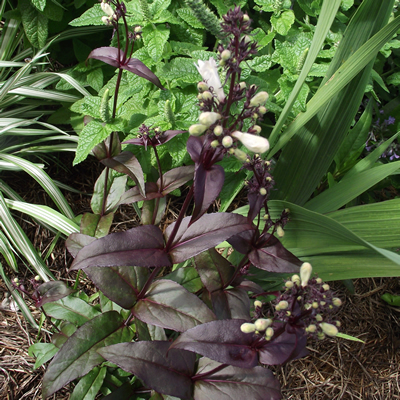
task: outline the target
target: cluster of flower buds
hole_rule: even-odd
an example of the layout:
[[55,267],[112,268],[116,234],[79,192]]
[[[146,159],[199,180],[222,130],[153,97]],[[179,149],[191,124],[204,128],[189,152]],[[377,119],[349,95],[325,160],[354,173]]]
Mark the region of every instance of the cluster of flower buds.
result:
[[25,294],[26,295],[36,302],[39,298],[40,297],[37,291],[37,290],[40,285],[40,280],[41,280],[40,276],[36,275],[35,277],[28,280],[27,284],[23,281],[18,278],[14,278],[12,282],[11,282],[13,287],[21,293]]
[[322,282],[321,278],[312,277],[312,267],[310,263],[304,262],[300,269],[300,275],[294,274],[285,284],[285,290],[274,302],[274,311],[273,316],[266,318],[263,317],[263,305],[258,299],[254,303],[254,315],[257,318],[254,323],[245,323],[241,325],[241,332],[248,333],[264,334],[266,340],[270,340],[274,334],[274,326],[284,323],[294,326],[303,327],[308,335],[315,338],[323,339],[327,336],[334,337],[338,334],[338,329],[340,322],[333,319],[332,315],[341,304],[341,300],[333,295],[328,284]]
[[117,16],[113,9],[110,5],[108,0],[102,0],[101,5],[100,3],[102,11],[106,14],[106,15],[102,17],[102,22],[106,25],[111,25],[115,22],[117,21]]
[[333,292],[330,290],[330,286],[317,277],[312,277],[312,267],[310,263],[304,262],[300,269],[300,276],[296,274],[292,276],[290,280],[286,281],[285,286],[286,290],[276,299],[275,306],[275,319],[293,324],[303,324],[307,333],[311,336],[322,339],[328,336],[333,337],[337,335],[340,322],[333,319],[332,315],[342,303],[340,299],[334,296]]

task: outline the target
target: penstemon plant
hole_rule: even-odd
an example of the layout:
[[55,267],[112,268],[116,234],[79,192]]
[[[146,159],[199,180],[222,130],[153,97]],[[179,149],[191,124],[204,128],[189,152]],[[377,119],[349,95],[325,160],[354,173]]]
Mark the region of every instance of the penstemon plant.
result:
[[[101,389],[108,399],[153,398],[205,399],[282,398],[279,383],[271,371],[263,366],[279,365],[306,355],[307,337],[320,338],[338,335],[338,323],[332,314],[341,303],[321,279],[312,276],[312,265],[301,261],[279,242],[291,212],[284,209],[278,219],[271,219],[268,207],[269,195],[274,184],[270,163],[260,156],[269,149],[268,140],[261,135],[260,122],[266,112],[267,93],[241,81],[241,64],[257,53],[257,43],[250,39],[251,19],[237,6],[223,17],[218,55],[220,71],[215,60],[199,61],[196,66],[203,80],[198,84],[199,122],[190,126],[187,150],[194,164],[163,171],[157,148],[183,132],[142,125],[136,138],[124,142],[153,152],[158,165],[158,180],[145,180],[139,160],[129,151],[123,151],[117,130],[93,149],[93,153],[106,168],[97,181],[92,201],[92,213],[84,214],[81,223],[81,233],[70,234],[66,246],[74,258],[71,269],[84,271],[99,290],[100,305],[92,306],[87,295],[75,295],[61,282],[31,283],[33,299],[47,316],[63,320],[42,363],[54,356],[47,369],[43,382],[43,399],[48,397],[73,380],[81,378],[70,398],[83,399],[89,390],[94,393]],[[133,41],[140,37],[140,27],[129,32],[124,4],[118,0],[101,2],[101,7],[105,13],[104,22],[113,25],[119,47],[94,49],[89,55],[119,68],[111,116],[109,110],[109,93],[105,91],[99,114],[104,125],[115,126],[118,91],[123,69],[135,73],[161,87],[159,80],[144,64],[130,57]],[[225,212],[211,214],[207,212],[220,193],[224,182],[224,170],[218,163],[225,157],[236,157],[248,173],[248,214],[244,215]],[[108,233],[114,212],[119,205],[142,202],[142,225],[123,232]],[[165,210],[165,196],[189,181],[189,188],[176,220],[163,231],[159,225]],[[282,292],[267,293],[251,279],[250,266],[267,271],[292,275],[282,286]],[[225,240],[242,256],[236,262],[214,248]],[[28,295],[27,285],[15,281],[15,287]],[[137,184],[125,192],[127,177]],[[120,27],[127,39],[122,47]],[[272,293],[274,301],[267,300]]]

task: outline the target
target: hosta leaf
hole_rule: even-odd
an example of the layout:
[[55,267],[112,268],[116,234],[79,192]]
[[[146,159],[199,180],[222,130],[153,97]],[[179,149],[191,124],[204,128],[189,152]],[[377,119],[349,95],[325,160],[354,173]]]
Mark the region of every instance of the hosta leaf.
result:
[[43,399],[51,395],[71,381],[85,375],[105,359],[95,351],[104,346],[131,340],[133,336],[132,330],[128,327],[124,326],[122,316],[115,311],[111,311],[100,315],[92,319],[77,330],[65,343],[49,365],[43,379],[42,390]]
[[257,338],[255,335],[241,332],[240,327],[247,320],[234,319],[236,320],[222,320],[209,322],[193,328],[183,333],[172,343],[171,348],[183,349],[195,352],[219,362],[244,368],[252,368],[258,364],[258,358],[257,349],[253,345]]
[[146,297],[138,301],[132,311],[137,318],[147,323],[181,332],[185,331],[195,326],[214,320],[215,316],[209,308],[195,295],[189,292],[177,283],[172,281],[165,279],[153,282],[146,294]]
[[192,384],[191,377],[194,373],[195,359],[195,355],[185,351],[179,350],[169,350],[170,342],[166,341],[155,341],[153,342],[144,341],[135,343],[121,343],[98,350],[100,354],[109,361],[117,365],[124,370],[134,374],[143,381],[146,386],[161,393],[176,396],[180,398],[187,399],[191,398],[192,394]]
[[245,399],[270,400],[277,400],[282,399],[279,383],[271,371],[265,368],[258,366],[251,369],[245,369],[234,366],[229,366],[217,372],[210,373],[221,364],[206,358],[200,358],[197,374],[205,376],[195,380],[194,393],[194,400],[208,400],[212,399],[217,400]]
[[[191,217],[184,218],[171,245],[169,253],[172,258],[174,263],[182,262],[210,248],[214,247],[225,240],[234,235],[247,230],[251,230],[254,228],[247,221],[245,217],[233,214],[225,213],[216,213],[214,214],[208,214],[204,215],[198,220],[189,226]],[[172,223],[165,231],[166,242],[167,241],[176,223]]]
[[142,266],[146,267],[155,266],[170,266],[171,262],[164,250],[164,246],[162,233],[158,227],[146,225],[134,228],[124,232],[118,232],[110,234],[105,237],[97,239],[79,251],[71,267],[73,270],[92,266],[103,267],[130,266]]

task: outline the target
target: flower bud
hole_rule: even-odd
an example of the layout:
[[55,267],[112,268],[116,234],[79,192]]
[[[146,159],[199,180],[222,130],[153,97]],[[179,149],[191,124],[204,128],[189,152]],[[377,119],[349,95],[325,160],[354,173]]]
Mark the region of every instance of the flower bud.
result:
[[274,329],[272,327],[268,327],[266,330],[265,336],[266,334],[266,339],[268,340],[272,338],[274,334]]
[[317,322],[322,322],[323,320],[322,316],[319,314],[317,314],[316,313],[315,318]]
[[213,112],[204,112],[200,114],[199,119],[200,124],[204,125],[208,127],[215,123],[217,120],[221,119],[221,115],[219,113]]
[[330,290],[330,286],[328,284],[324,284],[322,287],[324,291],[329,291]]
[[217,140],[215,140],[211,142],[210,145],[211,147],[215,149],[216,148],[219,146],[219,141]]
[[316,282],[317,284],[321,284],[323,282],[321,278],[316,278]]
[[338,332],[338,331],[337,327],[332,324],[323,322],[319,324],[323,332],[328,336],[333,337],[337,336]]
[[303,287],[307,286],[309,280],[311,276],[312,271],[312,267],[310,263],[306,262],[304,263],[303,263],[300,269],[301,286]]
[[335,323],[337,327],[340,327],[341,326],[341,322],[340,321],[336,321]]
[[264,319],[260,318],[262,319],[257,319],[254,324],[257,331],[264,331],[272,324],[272,320],[270,319]]
[[231,136],[225,136],[222,140],[222,145],[226,148],[228,148],[232,146],[233,142],[233,140]]
[[102,2],[101,4],[101,8],[105,14],[106,14],[110,17],[113,17],[114,13],[113,9],[111,7],[108,3]]
[[14,283],[18,284],[19,282],[19,281],[18,277],[17,277],[13,279]]
[[325,339],[325,334],[323,332],[319,332],[317,333],[317,337],[320,341],[321,340]]
[[35,281],[40,281],[40,279],[41,279],[39,275],[36,275],[34,278]]
[[267,139],[257,135],[254,135],[249,133],[245,133],[238,131],[232,132],[232,136],[242,142],[242,143],[246,148],[254,153],[262,153],[266,152],[269,148],[269,143]]
[[297,284],[298,285],[300,285],[300,281],[301,283],[299,275],[296,274],[291,277],[291,281]]
[[276,230],[277,235],[281,238],[284,236],[284,231],[282,227],[280,226],[278,226]]
[[257,307],[261,308],[262,306],[262,302],[258,300],[257,300],[255,301],[254,302],[254,307],[257,308]]
[[283,300],[279,302],[276,307],[276,310],[280,311],[281,310],[286,310],[289,306],[288,302],[284,300]]
[[342,305],[342,301],[338,298],[333,298],[332,301],[333,305],[337,307],[338,307]]
[[259,191],[260,195],[265,196],[267,194],[267,190],[264,188],[260,188]]
[[137,26],[134,28],[134,32],[136,33],[140,33],[142,31],[142,27],[141,26]]
[[312,308],[317,309],[319,307],[319,303],[317,302],[313,302],[312,304]]
[[240,330],[244,333],[250,333],[255,332],[256,329],[255,324],[249,323],[243,323],[240,328]]
[[218,64],[220,66],[225,66],[226,65],[226,61],[221,59]]
[[258,109],[258,113],[262,115],[264,115],[267,111],[266,107],[264,106],[260,106]]
[[317,325],[311,324],[306,328],[306,330],[307,332],[312,333],[316,332],[317,327],[315,326]]
[[202,94],[202,99],[205,100],[211,100],[213,97],[211,93],[212,92],[206,91],[205,90]]
[[254,131],[254,133],[259,134],[261,131],[261,127],[259,125],[255,125],[252,127],[252,131]]
[[285,283],[285,287],[289,289],[293,288],[294,284],[292,281],[288,281]]
[[272,181],[272,177],[268,176],[267,175],[266,180],[268,183]]
[[200,124],[195,124],[189,127],[189,134],[193,136],[199,136],[205,132],[208,128],[208,126]]
[[197,86],[199,92],[202,93],[205,91],[207,91],[209,89],[208,85],[204,82],[199,82]]
[[111,24],[111,20],[108,18],[110,17],[104,16],[101,18],[102,22],[106,25],[110,25]]
[[258,93],[250,100],[250,105],[256,107],[265,104],[269,97],[268,93],[266,91],[262,91]]
[[223,132],[223,127],[219,125],[217,125],[214,129],[213,131],[216,136],[220,136]]
[[247,86],[245,82],[240,82],[239,85],[240,89],[242,90],[246,88]]
[[226,49],[222,51],[220,56],[222,61],[228,61],[231,57],[231,51]]
[[249,17],[248,14],[243,14],[243,20],[244,22],[248,22],[249,21]]

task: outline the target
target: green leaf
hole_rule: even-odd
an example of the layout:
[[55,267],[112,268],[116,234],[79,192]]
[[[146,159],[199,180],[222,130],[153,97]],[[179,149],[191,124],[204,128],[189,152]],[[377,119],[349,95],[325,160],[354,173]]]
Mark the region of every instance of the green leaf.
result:
[[107,371],[107,367],[96,367],[81,379],[75,387],[73,392],[69,400],[94,400],[102,385]]
[[113,310],[99,315],[88,322],[78,329],[65,343],[49,365],[43,379],[42,390],[43,399],[51,395],[71,381],[85,375],[104,360],[95,350],[116,343],[130,341],[133,336],[132,330],[128,327],[124,326],[122,316]]
[[64,11],[62,7],[53,0],[51,0],[46,3],[46,6],[43,11],[44,16],[53,21],[61,22],[63,18]]
[[387,303],[392,306],[400,306],[400,296],[396,295],[388,294],[390,293],[385,293],[385,294],[381,296],[381,299],[385,301]]
[[40,11],[43,11],[46,6],[46,0],[31,0],[33,5]]
[[362,343],[366,343],[362,340],[357,338],[350,335],[348,335],[340,332],[335,336],[337,337],[345,339],[352,341],[360,342]]
[[93,7],[87,10],[79,17],[73,20],[68,24],[76,27],[80,26],[95,25],[104,25],[104,24],[101,19],[104,15],[104,12],[103,12],[99,3],[96,3]]
[[80,227],[80,233],[97,238],[103,237],[107,235],[113,221],[114,214],[110,213],[105,215],[86,213],[82,217]]
[[36,357],[36,359],[35,364],[33,369],[35,370],[51,359],[57,353],[59,349],[52,343],[38,343],[31,345],[28,350],[28,355],[31,357]]
[[203,24],[198,20],[191,9],[185,8],[180,8],[182,9],[177,9],[176,11],[180,18],[182,18],[186,23],[195,28],[202,29],[204,28]]
[[98,310],[86,303],[85,301],[71,295],[54,302],[43,304],[43,308],[48,315],[54,318],[61,320],[65,320],[79,326],[83,325],[91,319],[100,314]]
[[148,52],[150,56],[154,61],[158,61],[161,59],[164,49],[164,47],[169,37],[170,31],[166,26],[160,25],[156,27],[152,24],[147,24],[149,25],[144,26],[142,30],[143,34],[143,40]]
[[293,11],[294,10],[285,10],[278,16],[272,15],[271,18],[271,24],[272,26],[279,34],[284,36],[287,35],[291,27],[295,20],[295,15]]
[[203,286],[200,278],[195,268],[191,267],[182,267],[163,277],[165,279],[171,280],[176,282],[182,286],[191,293],[195,293],[200,290]]
[[18,8],[21,13],[22,22],[24,27],[25,32],[29,40],[32,45],[37,48],[42,48],[45,46],[48,34],[48,19],[39,11],[33,6],[29,0],[18,0]]

